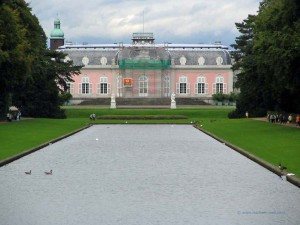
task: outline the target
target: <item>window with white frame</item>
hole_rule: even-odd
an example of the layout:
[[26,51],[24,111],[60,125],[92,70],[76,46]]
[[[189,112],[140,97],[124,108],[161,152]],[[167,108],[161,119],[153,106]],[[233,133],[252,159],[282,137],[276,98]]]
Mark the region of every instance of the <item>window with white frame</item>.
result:
[[206,82],[206,77],[202,76],[198,76],[200,77],[197,77],[197,83],[195,85],[195,94],[207,94],[208,92],[208,84]]
[[110,92],[110,84],[108,82],[108,78],[106,77],[100,77],[100,83],[99,83],[97,88],[98,90],[97,89],[98,94],[109,94]]
[[214,94],[221,93],[226,93],[227,91],[227,86],[225,82],[224,84],[224,78],[222,76],[218,76],[217,78],[216,76],[216,81],[213,85],[213,92]]
[[166,97],[170,96],[170,77],[166,75],[166,76],[163,77],[163,95]]
[[81,78],[81,83],[79,83],[79,94],[91,94],[92,92],[92,85],[89,81],[89,77],[85,76]]
[[148,96],[148,80],[147,76],[143,75],[139,77],[139,96]]
[[189,84],[186,76],[182,76],[180,77],[179,78],[179,83],[176,84],[176,90],[177,94],[190,94],[190,82]]

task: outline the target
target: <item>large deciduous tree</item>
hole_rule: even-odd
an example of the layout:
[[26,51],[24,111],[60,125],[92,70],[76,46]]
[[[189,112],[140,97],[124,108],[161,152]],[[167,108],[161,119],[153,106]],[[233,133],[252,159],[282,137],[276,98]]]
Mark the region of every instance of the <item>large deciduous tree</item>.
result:
[[27,34],[27,26],[23,20],[23,9],[27,7],[26,3],[22,1],[16,1],[2,0],[0,4],[0,89],[0,116],[3,116],[6,111],[7,111],[8,105],[11,101],[11,96],[17,84],[22,83],[30,76],[31,63],[33,58],[32,49]]
[[72,77],[80,73],[81,66],[73,66],[73,61],[65,61],[65,53],[49,50],[45,50],[43,55],[40,60],[33,66],[32,77],[25,82],[26,88],[14,95],[15,99],[13,99],[16,104],[22,106],[22,110],[24,115],[36,117],[65,118],[64,111],[60,107],[65,101],[64,95],[69,89],[68,83],[73,81]]
[[236,49],[233,55],[236,62],[233,66],[234,69],[241,69],[241,73],[238,76],[238,80],[237,84],[241,91],[240,98],[237,104],[236,114],[240,116],[244,115],[245,111],[249,111],[252,116],[262,116],[268,110],[279,110],[291,112],[300,112],[300,29],[300,23],[299,2],[295,0],[264,0],[260,5],[257,16],[250,16],[242,23],[235,24],[242,35],[236,38],[236,44],[231,46]]
[[22,114],[26,116],[41,117],[64,117],[64,112],[59,108],[63,103],[63,99],[60,95],[67,90],[67,83],[72,81],[72,76],[80,73],[80,66],[73,66],[73,62],[65,61],[65,54],[47,49],[46,43],[47,39],[45,34],[36,17],[32,15],[31,10],[28,5],[24,0],[1,0],[0,5],[0,89],[0,118],[7,112],[9,104],[13,104],[22,109]]

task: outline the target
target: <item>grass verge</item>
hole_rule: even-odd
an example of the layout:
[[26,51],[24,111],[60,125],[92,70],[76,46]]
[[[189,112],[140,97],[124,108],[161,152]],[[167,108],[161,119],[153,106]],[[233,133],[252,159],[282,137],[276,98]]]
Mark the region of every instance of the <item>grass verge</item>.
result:
[[200,128],[204,129],[226,141],[241,148],[258,157],[274,165],[281,163],[288,168],[287,171],[296,174],[300,178],[300,129],[293,127],[288,127],[251,119],[220,119],[218,120],[206,120],[201,123],[202,127]]
[[0,124],[0,161],[18,154],[36,146],[37,146],[71,132],[80,128],[86,125],[86,120],[66,119],[68,120],[60,119],[30,119],[26,120],[22,120],[17,122],[5,123]]

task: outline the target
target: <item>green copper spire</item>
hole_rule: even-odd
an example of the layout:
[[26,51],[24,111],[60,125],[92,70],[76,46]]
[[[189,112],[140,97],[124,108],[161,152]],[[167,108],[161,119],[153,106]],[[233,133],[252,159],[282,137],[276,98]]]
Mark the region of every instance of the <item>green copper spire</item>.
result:
[[60,28],[60,20],[57,18],[54,22],[54,29],[52,30],[50,35],[51,39],[64,39],[64,34],[62,30]]

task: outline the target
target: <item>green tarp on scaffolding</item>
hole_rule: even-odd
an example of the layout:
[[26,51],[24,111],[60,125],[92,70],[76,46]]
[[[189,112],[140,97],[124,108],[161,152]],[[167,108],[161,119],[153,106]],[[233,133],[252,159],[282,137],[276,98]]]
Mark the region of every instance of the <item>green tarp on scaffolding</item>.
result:
[[171,62],[170,60],[154,59],[119,59],[118,64],[119,62],[119,68],[122,69],[155,69],[159,70],[168,69],[170,68]]

